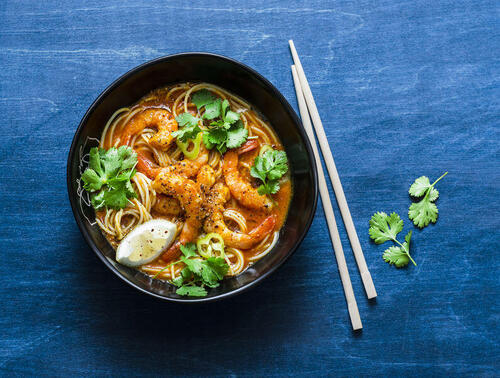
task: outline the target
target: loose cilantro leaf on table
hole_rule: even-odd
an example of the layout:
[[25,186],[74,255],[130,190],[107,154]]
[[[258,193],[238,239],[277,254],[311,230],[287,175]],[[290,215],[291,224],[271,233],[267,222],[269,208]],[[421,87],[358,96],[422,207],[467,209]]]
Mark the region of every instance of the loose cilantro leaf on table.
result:
[[388,248],[388,249],[384,251],[383,256],[384,261],[392,265],[394,265],[398,268],[400,268],[408,265],[409,261],[408,255],[401,248],[396,246],[393,246]]
[[437,207],[433,202],[437,200],[439,196],[439,192],[434,187],[437,182],[447,175],[447,171],[431,185],[428,177],[424,176],[418,177],[410,187],[409,194],[414,197],[424,197],[418,202],[412,203],[408,212],[409,219],[413,221],[414,224],[420,228],[427,226],[430,222],[434,223],[437,221],[438,213]]
[[370,221],[370,227],[369,231],[370,237],[374,240],[376,244],[380,244],[385,242],[389,240],[394,240],[399,232],[403,230],[403,222],[400,218],[399,215],[393,212],[390,216],[383,212],[376,212],[372,217]]
[[390,264],[394,264],[398,269],[405,266],[409,263],[410,259],[415,266],[416,264],[409,253],[410,247],[410,242],[413,231],[409,231],[405,238],[405,243],[400,243],[396,238],[398,233],[402,231],[403,227],[403,222],[399,216],[399,215],[393,212],[390,216],[383,212],[376,212],[369,221],[370,226],[369,231],[370,236],[376,244],[380,244],[390,240],[399,245],[400,246],[393,246],[384,251],[383,259]]
[[258,156],[254,159],[254,163],[250,171],[251,176],[260,179],[263,183],[258,189],[259,194],[274,194],[280,189],[279,180],[288,170],[287,157],[285,152],[280,150],[267,150],[262,156]]
[[137,155],[130,147],[124,146],[117,148],[113,147],[107,150],[95,147],[90,150],[89,157],[89,166],[83,173],[81,178],[84,183],[84,189],[91,193],[91,200],[92,204],[97,211],[103,208],[121,209],[126,207],[130,198],[137,197],[130,180],[136,174],[135,167],[137,163]]

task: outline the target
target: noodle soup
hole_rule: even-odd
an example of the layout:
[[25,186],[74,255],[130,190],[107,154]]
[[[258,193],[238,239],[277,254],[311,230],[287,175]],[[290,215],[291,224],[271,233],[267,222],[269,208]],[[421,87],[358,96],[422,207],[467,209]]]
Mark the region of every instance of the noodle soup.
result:
[[[130,264],[153,278],[168,281],[178,286],[180,295],[202,296],[204,289],[217,286],[222,277],[237,275],[271,251],[279,236],[279,231],[285,220],[292,194],[292,185],[288,163],[282,144],[271,126],[245,101],[221,88],[205,83],[183,83],[152,91],[131,107],[118,109],[104,126],[98,149],[91,151],[89,169],[81,177],[96,209],[96,222],[110,243],[116,250],[119,263]],[[165,226],[164,239],[158,236]],[[106,175],[106,169],[113,174]]]

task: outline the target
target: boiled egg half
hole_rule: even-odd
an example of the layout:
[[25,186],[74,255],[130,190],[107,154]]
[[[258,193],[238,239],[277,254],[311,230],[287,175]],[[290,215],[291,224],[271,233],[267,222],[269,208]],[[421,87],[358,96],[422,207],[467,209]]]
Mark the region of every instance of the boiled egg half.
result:
[[169,221],[161,219],[155,219],[142,224],[133,229],[120,243],[116,252],[116,260],[122,264],[131,267],[136,267],[150,262],[154,260],[172,244],[176,234],[176,225]]

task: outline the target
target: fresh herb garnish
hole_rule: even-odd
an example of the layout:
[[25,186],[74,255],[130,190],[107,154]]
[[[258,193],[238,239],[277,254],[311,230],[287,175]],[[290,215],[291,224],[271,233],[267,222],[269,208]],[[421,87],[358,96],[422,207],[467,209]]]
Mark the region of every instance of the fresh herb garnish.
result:
[[186,245],[182,245],[181,244],[180,249],[184,256],[188,258],[197,256],[197,247],[195,243],[187,243]]
[[[207,129],[203,133],[203,142],[208,149],[216,148],[222,155],[229,149],[240,147],[248,139],[248,132],[244,127],[239,114],[231,110],[228,100],[223,100],[213,95],[210,91],[204,89],[194,93],[191,100],[196,106],[199,111],[203,110],[202,120],[212,121],[207,125]],[[200,119],[188,113],[182,113],[176,117],[178,124],[182,128],[171,134],[176,137],[184,143],[188,139],[194,139],[201,130],[198,126]]]
[[192,96],[191,101],[195,104],[198,109],[200,109],[210,103],[214,102],[217,98],[210,91],[206,89],[202,89],[202,90],[195,92]]
[[198,134],[201,130],[199,126],[198,127],[199,118],[195,117],[189,113],[182,113],[176,117],[176,121],[177,121],[180,128],[172,133],[172,136],[176,137],[179,141],[185,142],[189,139],[195,139]]
[[230,109],[230,105],[228,100],[222,100],[214,95],[209,91],[205,89],[194,93],[191,100],[200,112],[204,108],[202,119],[212,121],[207,125],[208,130],[203,133],[203,142],[208,149],[216,148],[221,154],[225,153],[227,149],[236,148],[242,145],[247,139],[248,133],[240,119],[240,115]]
[[137,155],[130,147],[122,146],[118,148],[113,147],[107,150],[95,147],[90,150],[89,157],[89,166],[83,173],[81,178],[84,183],[84,189],[91,193],[91,200],[93,207],[97,210],[104,208],[121,209],[126,207],[130,198],[138,197],[133,188],[130,180],[136,173],[135,166],[137,162]]
[[435,184],[449,173],[445,172],[442,176],[437,179],[433,184],[430,184],[429,178],[425,176],[422,176],[416,179],[409,189],[409,194],[413,197],[424,197],[418,202],[412,203],[408,212],[409,219],[413,221],[414,224],[420,228],[427,226],[430,222],[435,223],[438,216],[438,208],[433,202],[437,200],[439,196],[438,190],[434,188]]
[[267,150],[262,156],[258,156],[255,158],[253,166],[251,168],[250,173],[252,177],[259,178],[263,183],[258,189],[258,193],[262,195],[265,194],[274,194],[280,189],[279,179],[288,171],[287,157],[285,152],[280,150]]
[[227,273],[229,267],[223,258],[219,257],[211,257],[205,260],[199,259],[198,257],[196,244],[192,243],[188,243],[180,247],[182,254],[181,261],[186,265],[179,276],[171,282],[179,288],[175,291],[178,295],[193,296],[206,296],[207,292],[204,286],[212,288],[219,286],[219,282]]
[[213,103],[213,109],[207,117],[206,115],[209,109],[209,105],[205,106],[206,111],[203,116],[205,119],[213,119],[220,117],[218,120],[214,120],[209,124],[207,132],[204,133],[203,138],[203,142],[208,149],[213,149],[215,146],[221,154],[225,153],[228,149],[236,148],[242,145],[248,138],[248,132],[244,127],[239,114],[230,110],[228,100],[221,101],[218,99]]
[[390,240],[399,245],[400,246],[393,246],[384,251],[383,259],[390,264],[394,264],[398,268],[408,265],[410,259],[414,265],[417,265],[410,255],[410,242],[412,234],[411,229],[405,237],[405,243],[400,243],[396,238],[398,233],[402,231],[403,227],[403,222],[398,214],[393,212],[390,216],[383,212],[376,212],[369,221],[370,226],[369,231],[370,236],[376,244],[381,244]]

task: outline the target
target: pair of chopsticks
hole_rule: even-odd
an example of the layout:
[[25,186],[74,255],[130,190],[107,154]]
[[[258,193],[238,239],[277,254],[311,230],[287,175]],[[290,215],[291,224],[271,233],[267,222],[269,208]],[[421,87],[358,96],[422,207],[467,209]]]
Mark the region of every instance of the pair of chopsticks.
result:
[[362,280],[368,299],[375,298],[377,294],[363,254],[340,180],[328,142],[312,93],[293,42],[291,39],[289,43],[294,63],[291,68],[301,117],[305,129],[312,147],[318,172],[319,189],[334,251],[347,303],[352,326],[354,330],[362,329],[362,325],[345,258],[336,222],[319,153],[311,123],[311,118],[317,136],[335,194]]

